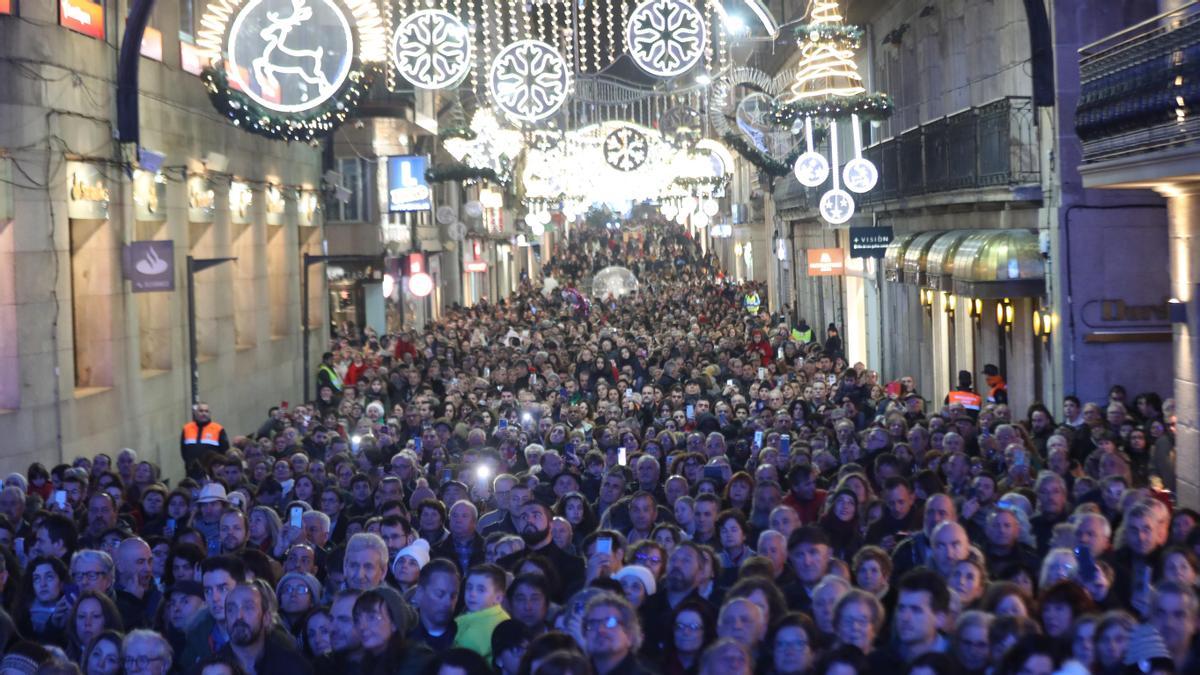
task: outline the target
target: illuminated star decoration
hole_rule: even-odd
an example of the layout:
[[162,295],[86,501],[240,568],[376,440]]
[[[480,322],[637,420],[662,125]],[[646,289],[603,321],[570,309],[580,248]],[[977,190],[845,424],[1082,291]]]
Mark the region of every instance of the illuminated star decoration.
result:
[[427,89],[437,89],[454,86],[460,82],[469,74],[471,66],[471,38],[469,29],[455,16],[442,10],[430,9],[417,12],[405,18],[398,26],[393,39],[393,62],[398,72],[415,86]]
[[625,36],[628,53],[638,66],[648,73],[661,77],[675,77],[691,69],[702,57],[707,39],[703,16],[694,6],[684,0],[648,0],[635,8],[629,18]]
[[603,150],[606,162],[615,169],[628,172],[633,171],[643,165],[647,158],[649,150],[649,144],[645,135],[630,127],[622,127],[613,131],[606,137]]
[[489,77],[489,88],[497,108],[512,120],[529,123],[533,123],[546,119],[558,111],[568,98],[570,79],[565,61],[556,49],[550,45],[538,40],[522,40],[509,45],[500,52],[493,61]]

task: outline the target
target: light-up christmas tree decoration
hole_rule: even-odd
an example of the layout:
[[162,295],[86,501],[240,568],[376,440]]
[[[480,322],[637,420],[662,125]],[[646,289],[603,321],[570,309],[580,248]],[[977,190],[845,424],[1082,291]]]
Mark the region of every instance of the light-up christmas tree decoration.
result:
[[[864,193],[872,189],[878,181],[878,169],[862,156],[861,118],[884,119],[891,113],[891,103],[886,94],[867,92],[853,57],[862,37],[862,29],[844,24],[836,0],[811,0],[807,21],[794,30],[801,50],[801,58],[794,82],[787,92],[778,98],[774,121],[804,135],[805,151],[796,160],[794,170],[797,180],[808,188],[819,187],[832,177],[832,187],[820,199],[819,210],[829,223],[843,224],[853,216],[855,205],[851,194],[842,188],[843,183],[851,192]],[[838,156],[838,120],[850,119],[853,136],[854,157],[841,168]],[[828,158],[814,148],[813,129],[815,124],[826,124],[829,129],[830,152]]]

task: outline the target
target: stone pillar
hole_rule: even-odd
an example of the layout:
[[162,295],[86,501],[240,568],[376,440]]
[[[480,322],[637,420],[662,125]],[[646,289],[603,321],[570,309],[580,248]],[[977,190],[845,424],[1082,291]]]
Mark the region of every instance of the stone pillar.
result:
[[1196,226],[1200,221],[1200,182],[1160,189],[1168,199],[1168,229],[1172,295],[1187,305],[1188,321],[1174,325],[1174,389],[1176,421],[1176,468],[1178,501],[1181,506],[1196,508],[1200,505],[1200,390],[1200,295],[1197,291],[1200,280],[1200,233]]

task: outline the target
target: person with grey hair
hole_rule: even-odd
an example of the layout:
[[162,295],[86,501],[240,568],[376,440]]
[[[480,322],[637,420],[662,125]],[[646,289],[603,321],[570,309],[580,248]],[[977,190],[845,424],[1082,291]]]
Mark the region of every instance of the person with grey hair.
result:
[[364,532],[352,535],[347,544],[344,558],[343,571],[346,586],[352,590],[365,591],[377,587],[382,584],[386,576],[389,557],[387,547],[382,538],[375,534]]
[[256,581],[238,585],[225,598],[225,627],[231,641],[217,653],[219,657],[232,658],[248,672],[257,675],[311,675],[313,668],[284,631],[278,629],[274,594],[264,582]]
[[583,635],[586,641],[584,647],[598,675],[617,673],[623,675],[649,672],[636,655],[642,644],[642,632],[637,612],[627,600],[612,593],[604,592],[590,599],[587,604],[583,619]]
[[116,471],[121,478],[125,485],[134,485],[134,468],[138,460],[137,452],[131,448],[123,448],[118,453],[116,459]]
[[479,518],[478,509],[473,503],[467,500],[459,500],[449,507],[448,514],[449,535],[431,549],[431,558],[446,558],[456,563],[461,574],[465,574],[469,569],[485,561],[486,554],[484,538],[476,532]]
[[26,509],[26,494],[25,489],[17,485],[9,485],[6,479],[6,485],[0,492],[0,513],[8,517],[15,530],[20,531],[24,526],[24,516]]
[[827,637],[833,636],[837,630],[834,622],[834,611],[840,599],[853,588],[848,581],[838,576],[830,574],[823,577],[813,590],[812,597],[812,617],[819,633]]
[[172,671],[174,654],[171,646],[165,637],[158,632],[146,629],[135,629],[123,638],[121,653],[124,671],[128,675],[163,675]]
[[79,585],[81,592],[94,591],[108,596],[115,581],[114,574],[114,563],[112,557],[106,552],[93,549],[82,549],[74,553],[71,558],[70,573],[72,580]]
[[1037,494],[1037,512],[1030,520],[1039,555],[1044,556],[1049,549],[1053,536],[1054,526],[1065,521],[1070,517],[1068,487],[1063,477],[1053,471],[1043,470],[1037,476],[1034,487]]
[[302,516],[302,524],[306,540],[318,548],[324,549],[329,542],[331,523],[330,516],[318,510],[307,510]]

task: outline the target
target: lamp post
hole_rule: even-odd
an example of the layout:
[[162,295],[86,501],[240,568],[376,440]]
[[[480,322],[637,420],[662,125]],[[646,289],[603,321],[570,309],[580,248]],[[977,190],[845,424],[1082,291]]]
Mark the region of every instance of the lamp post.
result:
[[196,324],[195,273],[238,258],[235,257],[205,258],[196,258],[187,256],[187,289],[189,353],[191,384],[191,405],[193,406],[199,402],[199,381]]

